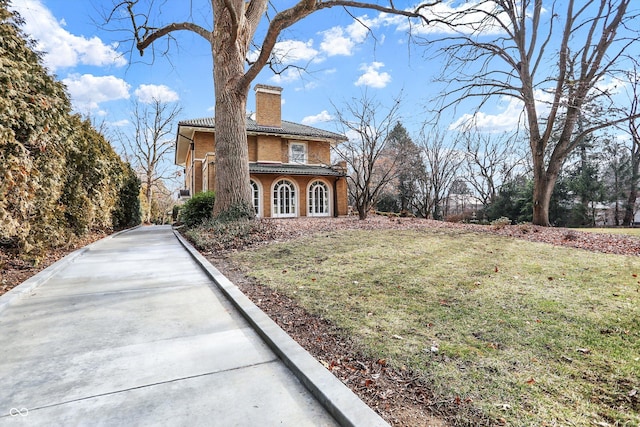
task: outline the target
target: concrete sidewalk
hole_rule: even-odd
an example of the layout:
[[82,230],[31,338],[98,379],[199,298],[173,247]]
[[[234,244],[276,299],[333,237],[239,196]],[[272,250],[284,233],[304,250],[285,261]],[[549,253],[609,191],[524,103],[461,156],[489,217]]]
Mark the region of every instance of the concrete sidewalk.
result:
[[185,249],[170,227],[140,227],[95,243],[46,270],[0,298],[0,425],[90,425],[289,426],[382,425],[386,424],[296,344],[200,256]]

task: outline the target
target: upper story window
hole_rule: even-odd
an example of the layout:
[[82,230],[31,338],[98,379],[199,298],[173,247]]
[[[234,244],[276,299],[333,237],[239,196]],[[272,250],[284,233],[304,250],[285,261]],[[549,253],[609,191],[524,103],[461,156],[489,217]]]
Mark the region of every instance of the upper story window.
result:
[[306,143],[300,142],[289,142],[289,163],[298,163],[303,164],[307,163],[307,147]]

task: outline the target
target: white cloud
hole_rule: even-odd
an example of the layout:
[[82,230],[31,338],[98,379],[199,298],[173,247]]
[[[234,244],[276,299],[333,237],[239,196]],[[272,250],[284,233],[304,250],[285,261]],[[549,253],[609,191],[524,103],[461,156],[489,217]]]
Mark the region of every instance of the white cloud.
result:
[[313,48],[313,39],[306,42],[295,40],[284,40],[286,41],[277,42],[273,49],[272,54],[275,57],[281,62],[285,64],[292,64],[297,62],[314,60],[318,60],[319,52]]
[[359,17],[352,23],[346,27],[346,31],[351,39],[356,43],[360,43],[364,42],[370,31],[380,26],[383,21],[380,17],[372,19],[369,19],[367,15]]
[[[487,16],[495,14],[496,4],[491,1],[475,1],[463,2],[453,7],[451,1],[442,2],[430,7],[422,9],[421,14],[426,20],[409,19],[399,15],[387,15],[381,14],[381,19],[385,20],[385,25],[395,25],[398,31],[411,31],[414,35],[437,34],[463,34],[480,33],[484,35],[502,34],[506,31],[500,26],[497,20],[486,20]],[[498,16],[502,22],[510,22],[505,13]],[[444,21],[452,21],[453,26],[442,23]],[[455,15],[455,20],[450,18]],[[547,11],[543,9],[543,13]]]
[[323,40],[320,44],[320,49],[329,56],[335,56],[340,55],[345,56],[349,56],[353,55],[353,50],[356,45],[365,41],[369,31],[379,26],[381,22],[379,18],[374,19],[370,19],[365,15],[360,17],[345,28],[336,26],[320,33],[323,36]]
[[[514,97],[505,97],[500,98],[503,104],[498,106],[501,111],[495,114],[489,114],[482,112],[477,112],[473,114],[464,114],[449,126],[449,130],[463,130],[469,127],[473,127],[482,132],[498,133],[512,131],[520,127],[525,126],[525,119],[524,106],[523,102]],[[536,101],[536,107],[539,117],[544,117],[548,114],[552,95],[541,90],[535,91]]]
[[597,81],[595,86],[597,90],[603,93],[610,95],[615,95],[621,93],[630,84],[624,81],[619,78],[615,77],[606,76]]
[[86,74],[82,75],[76,74],[72,74],[61,81],[66,85],[75,110],[85,113],[89,113],[98,109],[100,103],[110,101],[129,98],[129,93],[130,85],[123,80],[114,76],[95,76],[91,74]]
[[44,64],[53,71],[60,68],[73,67],[79,64],[98,66],[124,66],[127,62],[123,56],[116,50],[117,46],[113,44],[109,45],[105,44],[96,36],[89,38],[82,36],[73,35],[63,28],[65,24],[64,20],[57,21],[50,11],[44,6],[40,0],[21,0],[11,5],[25,20],[24,31],[37,41],[37,49],[45,53],[43,57]]
[[174,102],[179,100],[178,94],[167,86],[165,85],[142,84],[133,92],[139,101],[146,104],[152,103],[156,100],[163,103]]
[[365,72],[362,74],[355,83],[356,86],[367,86],[375,88],[384,88],[391,80],[391,76],[386,72],[379,72],[378,70],[384,66],[384,63],[380,62],[372,62],[370,65],[364,64],[359,69]]
[[130,122],[126,119],[122,119],[122,120],[111,122],[107,123],[111,126],[114,127],[123,127],[127,126]]
[[302,121],[303,124],[310,125],[322,122],[327,122],[333,120],[333,116],[332,116],[325,110],[323,110],[323,111],[316,115],[312,116],[308,116],[303,118]]
[[353,49],[355,45],[354,41],[345,35],[345,31],[340,27],[334,27],[321,33],[323,36],[323,40],[320,44],[320,49],[329,56],[337,56],[335,55],[349,56],[353,54]]
[[296,81],[300,79],[303,71],[297,68],[289,68],[280,74],[276,74],[272,76],[269,80],[275,84],[279,84],[290,83]]

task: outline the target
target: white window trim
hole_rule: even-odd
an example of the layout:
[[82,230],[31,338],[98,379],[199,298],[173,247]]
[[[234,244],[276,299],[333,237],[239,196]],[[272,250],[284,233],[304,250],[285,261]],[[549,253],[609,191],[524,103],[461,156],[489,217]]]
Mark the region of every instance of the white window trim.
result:
[[[263,216],[263,190],[262,183],[258,180],[254,179],[250,179],[251,183],[255,183],[257,187],[258,191],[258,203],[256,217],[260,218],[261,217]],[[253,186],[251,186],[252,194],[252,202],[254,199],[253,195],[254,196],[253,192],[254,190]]]
[[[271,187],[271,191],[270,195],[272,208],[272,217],[277,218],[291,218],[299,216],[299,206],[300,194],[298,186],[296,182],[288,178],[277,178],[273,183]],[[275,189],[277,184],[282,181],[286,181],[293,187],[294,195],[294,212],[281,214],[277,212],[277,207],[276,200],[274,196]]]
[[[306,190],[307,198],[307,215],[310,217],[330,217],[332,214],[333,204],[332,193],[332,189],[329,183],[322,179],[315,179],[309,183]],[[312,204],[312,198],[310,194],[311,186],[317,182],[321,182],[326,186],[327,194],[327,212],[323,213],[317,213],[311,212]]]
[[[296,164],[307,164],[308,162],[308,146],[307,142],[303,141],[290,141],[289,144],[289,163]],[[303,162],[294,162],[292,159],[292,147],[294,146],[302,146],[304,149],[304,157]]]

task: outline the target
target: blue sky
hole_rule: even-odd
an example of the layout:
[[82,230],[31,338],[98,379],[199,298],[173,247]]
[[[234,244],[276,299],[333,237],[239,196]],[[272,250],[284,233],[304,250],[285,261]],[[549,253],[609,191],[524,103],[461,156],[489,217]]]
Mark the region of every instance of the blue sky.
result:
[[[120,43],[127,35],[116,31],[116,25],[102,28],[101,10],[108,10],[112,2],[108,0],[14,0],[13,7],[26,19],[25,32],[37,41],[48,68],[67,85],[75,110],[114,127],[126,127],[130,116],[131,102],[136,99],[143,102],[153,96],[180,103],[183,109],[182,120],[212,115],[214,106],[211,54],[207,43],[188,33],[178,34],[177,46],[172,46],[168,58],[146,54],[141,58],[137,52],[130,53],[130,43]],[[253,82],[283,86],[283,118],[333,130],[334,104],[338,106],[353,98],[359,98],[364,91],[382,104],[389,104],[402,91],[402,120],[412,132],[417,132],[427,117],[425,109],[438,89],[429,81],[440,68],[438,63],[426,60],[420,48],[412,47],[407,41],[407,19],[357,9],[358,19],[372,29],[372,33],[341,9],[336,8],[313,14],[284,33],[277,47],[290,63],[307,68],[302,72],[292,70],[276,77],[268,68]],[[163,15],[186,20],[189,2],[163,2]],[[255,108],[251,90],[247,108],[251,111]],[[413,30],[422,31],[419,25]]]
[[[177,34],[177,43],[170,46],[168,57],[146,53],[144,57],[131,50],[131,42],[122,42],[128,36],[117,23],[104,27],[102,13],[111,9],[112,0],[14,0],[14,7],[26,21],[24,31],[37,41],[47,67],[67,85],[75,110],[109,126],[126,132],[133,100],[144,102],[154,97],[179,102],[183,109],[181,120],[213,116],[212,59],[208,43],[192,33],[184,32]],[[432,119],[427,110],[442,89],[431,80],[441,71],[441,60],[427,57],[422,49],[408,42],[408,22],[406,18],[381,14],[374,11],[355,10],[356,21],[340,7],[312,14],[282,34],[276,49],[292,64],[306,68],[301,72],[292,69],[277,77],[268,67],[253,82],[283,86],[283,119],[334,130],[335,103],[338,107],[353,98],[360,98],[365,91],[383,105],[390,105],[402,91],[401,119],[412,135],[416,136],[423,122]],[[475,114],[481,128],[486,131],[506,131],[516,129],[523,105],[512,99],[495,98],[483,106],[481,112],[474,113],[475,104],[467,104],[441,118],[440,127],[447,128]],[[190,15],[202,25],[208,27],[209,0],[163,2],[162,16],[173,21],[188,20]],[[424,26],[414,20],[411,30],[413,34],[438,37],[446,31],[434,25]],[[449,1],[437,7],[443,9],[466,3]],[[253,112],[255,103],[251,90],[247,108]],[[396,6],[410,8],[413,3],[396,1]],[[293,0],[277,2],[280,7],[291,6]],[[540,90],[537,95],[542,100],[549,95]]]

